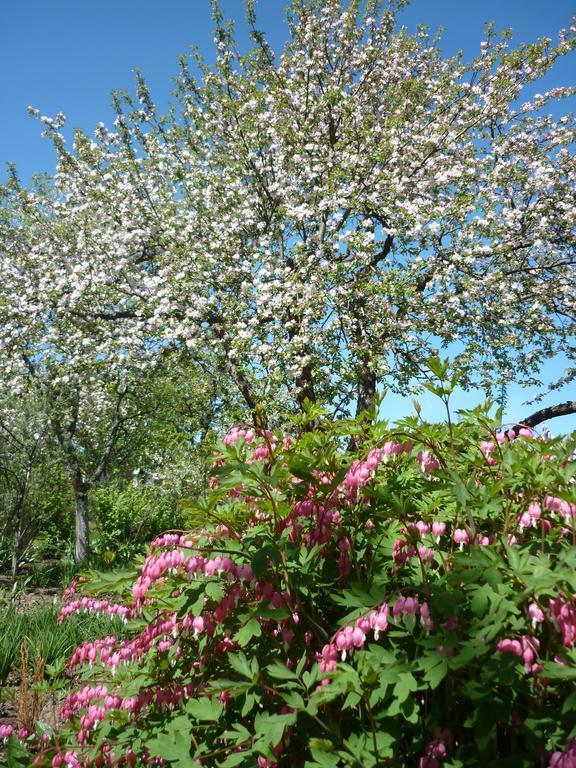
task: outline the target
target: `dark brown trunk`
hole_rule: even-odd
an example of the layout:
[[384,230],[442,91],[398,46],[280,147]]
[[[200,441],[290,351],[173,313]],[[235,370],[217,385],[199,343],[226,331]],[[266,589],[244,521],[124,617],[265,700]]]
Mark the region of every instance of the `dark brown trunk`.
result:
[[367,363],[365,368],[360,374],[358,379],[357,390],[356,418],[362,413],[374,407],[377,388],[377,380],[376,373],[371,369]]
[[228,367],[232,378],[239,390],[244,400],[250,411],[254,427],[258,430],[266,429],[268,424],[267,416],[265,410],[261,404],[257,403],[253,396],[250,382],[241,369],[228,360]]
[[298,391],[296,398],[301,409],[304,410],[304,406],[307,400],[311,404],[316,404],[316,396],[313,383],[312,369],[310,365],[305,365],[296,380],[296,384]]
[[231,357],[231,344],[227,333],[224,328],[221,318],[215,316],[210,319],[212,329],[215,335],[222,343],[226,358],[226,366],[231,377],[241,394],[250,412],[254,427],[258,430],[267,428],[268,422],[264,407],[254,399],[252,387],[248,378],[240,367],[235,363]]

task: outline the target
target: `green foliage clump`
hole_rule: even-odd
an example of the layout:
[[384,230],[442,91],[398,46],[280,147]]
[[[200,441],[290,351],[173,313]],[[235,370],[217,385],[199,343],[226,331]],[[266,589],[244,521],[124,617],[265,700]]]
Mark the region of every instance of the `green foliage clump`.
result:
[[162,487],[150,487],[141,485],[111,484],[94,491],[91,497],[91,516],[94,522],[96,532],[92,549],[95,559],[103,565],[126,563],[138,554],[143,553],[148,542],[163,531],[179,527],[181,520],[176,500],[170,495],[162,492]]
[[34,504],[34,524],[32,530],[34,537],[34,550],[35,560],[60,558],[70,546],[73,537],[74,501],[69,479],[61,467],[44,467],[38,480],[38,488]]

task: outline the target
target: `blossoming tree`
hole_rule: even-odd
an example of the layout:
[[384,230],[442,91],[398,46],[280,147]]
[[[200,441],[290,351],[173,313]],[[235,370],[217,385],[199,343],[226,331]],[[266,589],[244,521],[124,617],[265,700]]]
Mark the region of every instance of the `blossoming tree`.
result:
[[[476,377],[488,384],[509,376],[535,382],[541,362],[559,350],[574,352],[574,119],[568,114],[556,120],[547,113],[553,101],[575,94],[569,87],[530,96],[524,94],[564,56],[574,52],[574,28],[562,32],[556,44],[547,39],[515,48],[489,31],[479,55],[466,65],[462,56],[443,58],[437,41],[421,30],[411,35],[397,23],[401,3],[296,0],[288,6],[289,42],[277,57],[258,28],[251,2],[247,6],[254,47],[246,56],[238,53],[230,27],[215,10],[217,59],[213,69],[198,61],[201,76],[196,78],[184,58],[177,84],[177,102],[167,117],[160,116],[140,76],[137,100],[116,95],[117,117],[114,132],[100,124],[93,139],[79,132],[70,151],[61,133],[63,118],[41,118],[58,151],[54,189],[23,192],[16,183],[6,193],[7,224],[2,234],[3,346],[9,351],[39,321],[48,339],[62,325],[78,364],[89,364],[95,355],[121,367],[132,353],[149,357],[177,346],[237,388],[257,423],[265,420],[264,410],[318,401],[361,411],[372,404],[379,384],[406,385],[433,349],[456,343],[465,383]],[[26,248],[14,247],[26,226]]]

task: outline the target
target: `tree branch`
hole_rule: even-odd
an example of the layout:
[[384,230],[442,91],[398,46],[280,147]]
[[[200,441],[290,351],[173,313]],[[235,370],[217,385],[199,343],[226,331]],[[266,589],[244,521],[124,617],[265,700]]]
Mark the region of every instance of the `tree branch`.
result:
[[567,401],[563,403],[538,410],[513,427],[517,429],[523,427],[528,427],[532,428],[549,419],[576,413],[576,400],[574,401]]

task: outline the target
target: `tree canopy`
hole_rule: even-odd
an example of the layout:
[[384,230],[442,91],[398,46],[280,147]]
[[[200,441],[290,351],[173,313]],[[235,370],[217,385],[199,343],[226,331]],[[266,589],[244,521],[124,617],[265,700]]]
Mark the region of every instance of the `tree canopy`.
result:
[[3,218],[0,224],[2,345],[5,371],[27,375],[23,356],[70,362],[75,371],[106,362],[111,368],[142,367],[175,349],[186,352],[224,388],[237,389],[255,420],[317,400],[341,411],[370,407],[380,384],[404,388],[433,350],[452,345],[465,383],[481,380],[487,386],[511,379],[536,382],[541,362],[561,350],[573,359],[575,307],[575,123],[571,113],[556,119],[547,113],[553,102],[575,94],[575,88],[560,88],[528,97],[525,90],[545,75],[560,56],[574,55],[574,27],[561,32],[557,43],[546,39],[516,47],[490,29],[475,59],[442,56],[439,39],[420,29],[413,35],[401,26],[401,3],[296,0],[288,6],[289,42],[277,55],[259,30],[252,2],[246,6],[254,47],[245,55],[237,50],[232,29],[215,6],[216,62],[210,67],[197,56],[182,58],[173,105],[167,115],[160,115],[140,74],[135,98],[116,93],[117,120],[112,131],[100,123],[92,138],[79,131],[70,150],[61,133],[64,117],[40,117],[57,150],[58,166],[53,181],[25,190],[14,175],[3,191]]

